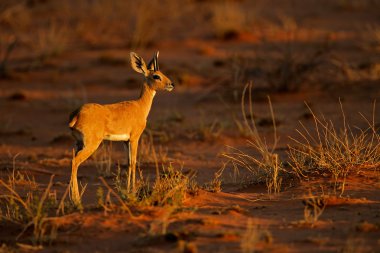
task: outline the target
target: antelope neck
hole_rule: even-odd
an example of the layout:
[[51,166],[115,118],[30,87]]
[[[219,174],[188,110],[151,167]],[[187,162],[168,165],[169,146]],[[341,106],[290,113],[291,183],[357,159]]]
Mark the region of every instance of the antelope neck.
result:
[[152,105],[153,99],[156,93],[156,91],[150,88],[148,84],[146,83],[144,83],[144,84],[141,91],[140,98],[137,100],[143,110],[144,116],[145,114],[145,118],[147,118]]

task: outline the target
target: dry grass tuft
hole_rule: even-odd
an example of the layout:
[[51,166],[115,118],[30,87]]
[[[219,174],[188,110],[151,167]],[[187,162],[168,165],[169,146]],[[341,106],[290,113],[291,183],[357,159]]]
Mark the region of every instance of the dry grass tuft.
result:
[[[248,96],[248,101],[249,105],[248,107],[249,115],[253,115],[252,92],[252,83],[248,83],[243,90],[241,107],[244,120],[243,124],[249,134],[249,138],[247,140],[248,146],[252,152],[247,153],[247,152],[231,147],[233,151],[232,153],[227,153],[221,154],[231,162],[234,168],[243,168],[248,170],[259,181],[264,179],[266,183],[268,191],[268,194],[280,192],[282,180],[280,173],[284,171],[282,163],[279,159],[278,154],[274,152],[277,145],[278,139],[274,114],[270,99],[268,96],[270,110],[274,129],[273,138],[274,142],[271,148],[268,146],[266,139],[262,138],[258,130],[254,117],[250,117],[250,121],[248,118],[245,105],[246,96]],[[257,158],[251,153],[258,152],[260,158]]]
[[128,173],[121,174],[120,169],[118,172],[115,179],[115,186],[117,191],[121,198],[131,204],[146,206],[181,206],[183,201],[186,199],[188,193],[193,195],[197,188],[192,175],[184,175],[180,169],[175,169],[171,163],[168,167],[163,167],[163,171],[158,174],[158,177],[153,184],[143,178],[143,177],[140,173],[140,180],[137,181],[136,192],[132,193],[129,190],[129,186]]
[[26,192],[26,197],[23,197],[21,190],[16,187],[15,181],[8,183],[0,179],[0,201],[1,205],[0,210],[0,217],[1,219],[15,224],[19,226],[23,227],[21,233],[17,236],[16,240],[19,240],[26,232],[30,228],[32,228],[32,236],[31,240],[34,245],[39,245],[45,243],[50,243],[56,239],[57,235],[57,227],[53,217],[49,217],[49,210],[57,204],[56,197],[55,199],[51,193],[51,189],[53,182],[54,175],[52,175],[50,179],[49,183],[41,195],[34,190],[30,190]]
[[220,179],[222,175],[225,168],[225,166],[224,165],[221,169],[214,174],[214,178],[209,182],[205,183],[202,187],[204,190],[215,193],[223,191],[222,190],[222,180]]
[[368,125],[365,129],[351,126],[347,121],[342,104],[341,105],[343,124],[343,128],[339,129],[330,121],[323,116],[318,116],[309,108],[314,120],[314,127],[313,131],[309,130],[301,123],[302,129],[297,131],[301,139],[291,138],[297,146],[289,145],[289,149],[288,154],[291,161],[290,164],[293,170],[298,177],[304,179],[308,179],[311,174],[329,174],[334,180],[334,193],[340,188],[340,195],[344,194],[346,178],[352,173],[358,172],[363,169],[377,169],[380,165],[380,136],[375,127],[375,102],[373,108],[373,115],[370,121],[362,115],[363,118]]

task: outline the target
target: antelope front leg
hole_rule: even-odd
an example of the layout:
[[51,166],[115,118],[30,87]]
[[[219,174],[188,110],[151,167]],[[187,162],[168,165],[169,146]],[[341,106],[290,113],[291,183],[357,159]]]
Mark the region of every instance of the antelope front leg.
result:
[[130,140],[130,172],[128,173],[132,172],[132,192],[135,194],[136,172],[136,165],[137,157],[138,143],[138,139],[136,140]]

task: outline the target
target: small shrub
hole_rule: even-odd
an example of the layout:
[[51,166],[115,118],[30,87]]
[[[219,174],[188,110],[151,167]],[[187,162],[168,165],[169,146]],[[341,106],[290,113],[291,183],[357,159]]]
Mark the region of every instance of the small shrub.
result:
[[186,197],[189,182],[189,178],[181,173],[182,172],[175,169],[171,165],[165,169],[160,175],[159,180],[156,180],[154,184],[152,189],[151,194],[147,200],[152,204],[161,206],[165,205],[169,205],[180,206]]

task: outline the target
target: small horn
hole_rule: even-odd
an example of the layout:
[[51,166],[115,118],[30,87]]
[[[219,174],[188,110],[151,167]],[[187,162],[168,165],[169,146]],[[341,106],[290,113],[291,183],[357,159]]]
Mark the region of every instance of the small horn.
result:
[[157,51],[154,56],[154,67],[155,71],[158,71],[159,69],[158,61],[159,51]]

